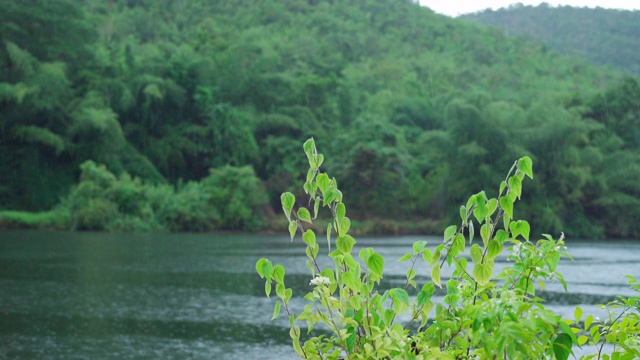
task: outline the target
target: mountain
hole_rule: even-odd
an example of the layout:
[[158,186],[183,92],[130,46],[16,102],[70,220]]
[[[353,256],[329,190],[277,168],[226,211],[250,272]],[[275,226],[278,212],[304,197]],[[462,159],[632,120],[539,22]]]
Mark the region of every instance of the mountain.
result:
[[501,29],[511,36],[529,36],[540,40],[550,48],[562,54],[585,59],[596,64],[612,66],[630,75],[640,76],[640,11],[632,11],[597,8],[582,8],[567,6],[553,7],[543,2],[538,6],[525,6],[521,4],[517,4],[497,10],[488,9],[481,12],[463,15],[459,18],[472,20]]
[[[640,152],[634,132],[638,127],[637,82],[616,71],[564,57],[531,39],[508,37],[504,32],[471,21],[447,18],[408,0],[222,0],[218,1],[134,0],[1,1],[0,36],[0,128],[0,205],[5,209],[37,211],[59,206],[76,228],[106,229],[133,228],[143,223],[170,229],[197,230],[249,228],[218,205],[229,204],[244,220],[254,216],[239,205],[255,200],[256,182],[268,195],[265,215],[280,207],[279,193],[289,190],[298,194],[308,166],[300,145],[312,135],[326,159],[326,170],[338,179],[352,218],[447,222],[455,218],[460,204],[482,189],[497,196],[497,188],[515,159],[528,154],[534,161],[535,179],[525,184],[524,199],[514,216],[529,219],[538,229],[575,236],[639,236],[640,189],[634,180],[640,175]],[[244,192],[236,185],[241,178],[249,178]],[[105,224],[97,215],[110,215],[109,226]],[[78,214],[87,214],[86,222],[78,222]]]

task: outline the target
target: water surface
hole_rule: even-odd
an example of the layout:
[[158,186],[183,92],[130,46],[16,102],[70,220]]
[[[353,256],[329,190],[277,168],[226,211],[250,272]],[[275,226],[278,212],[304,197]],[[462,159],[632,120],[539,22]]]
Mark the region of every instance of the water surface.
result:
[[[301,298],[309,289],[303,243],[299,240],[289,241],[287,236],[196,234],[129,234],[30,232],[0,232],[0,358],[76,359],[93,358],[136,359],[140,358],[251,359],[281,359],[296,358],[289,341],[286,318],[270,321],[275,300],[264,298],[264,285],[255,272],[254,263],[262,256],[286,267],[286,283],[294,288],[293,309],[301,309],[304,303]],[[611,300],[617,295],[631,295],[624,274],[640,274],[640,244],[627,242],[569,242],[568,247],[574,261],[562,260],[559,268],[568,282],[569,292],[565,292],[559,284],[548,284],[543,296],[554,311],[570,316],[577,304],[584,308],[585,314],[604,315],[595,305]],[[424,240],[435,246],[441,240],[427,237],[358,238],[358,246],[372,246],[387,259],[383,287],[403,286],[406,264],[394,261],[410,250],[413,241]],[[427,274],[427,267],[417,268],[419,274]],[[499,259],[497,267],[507,264]],[[427,278],[418,276],[419,283]]]

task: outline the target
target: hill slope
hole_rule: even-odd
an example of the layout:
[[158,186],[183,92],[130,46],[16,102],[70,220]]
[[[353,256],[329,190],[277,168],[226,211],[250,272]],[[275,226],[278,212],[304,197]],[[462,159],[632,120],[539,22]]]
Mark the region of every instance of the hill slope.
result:
[[514,5],[494,11],[490,9],[476,13],[464,15],[460,17],[500,28],[512,35],[529,36],[539,39],[551,48],[563,54],[582,58],[597,64],[606,65],[611,65],[631,75],[640,76],[640,11],[628,11],[597,8],[577,8],[568,6],[552,7],[544,3],[538,6]]
[[[339,179],[354,217],[449,220],[469,195],[483,189],[494,192],[515,158],[532,155],[537,176],[526,193],[527,203],[515,216],[530,218],[541,230],[588,236],[637,236],[640,189],[608,167],[624,160],[626,176],[640,175],[640,153],[630,132],[637,124],[636,81],[622,82],[622,74],[561,57],[530,40],[509,38],[501,32],[475,23],[443,17],[410,1],[302,1],[170,1],[36,1],[28,7],[14,1],[0,0],[3,9],[0,87],[2,98],[0,168],[12,170],[0,172],[0,197],[5,208],[36,210],[50,207],[62,197],[69,211],[78,212],[77,203],[66,197],[85,159],[105,164],[116,174],[129,173],[153,183],[172,183],[180,197],[163,199],[128,182],[123,193],[93,191],[86,203],[127,219],[155,219],[160,225],[168,219],[192,219],[193,212],[206,217],[207,197],[197,190],[203,186],[220,200],[233,193],[234,184],[211,178],[209,168],[220,169],[218,179],[254,172],[229,168],[251,166],[267,191],[272,209],[279,209],[279,193],[297,185],[308,169],[299,147],[311,135],[327,158],[326,168]],[[204,230],[223,226],[210,219],[194,228]],[[196,197],[204,202],[204,208],[191,205]],[[173,209],[170,216],[158,218],[167,208]],[[137,193],[133,206],[124,200]]]

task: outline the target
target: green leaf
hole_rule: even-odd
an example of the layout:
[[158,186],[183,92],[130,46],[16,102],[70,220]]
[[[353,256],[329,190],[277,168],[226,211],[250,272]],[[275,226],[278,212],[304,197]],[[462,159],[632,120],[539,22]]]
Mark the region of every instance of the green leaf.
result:
[[490,238],[492,231],[492,227],[491,223],[487,222],[481,226],[480,232],[483,243],[485,247],[486,247],[490,239]]
[[356,281],[353,273],[351,272],[346,272],[342,274],[342,280],[345,285],[350,288],[355,290],[356,288]]
[[303,207],[298,209],[297,215],[300,220],[310,223],[312,222],[311,219],[310,212],[305,208]]
[[281,203],[284,210],[285,208],[285,212],[286,214],[290,214],[292,210],[295,203],[295,197],[292,193],[288,192],[286,192],[281,195]]
[[418,294],[417,297],[417,305],[418,307],[422,307],[430,300],[432,296],[435,291],[435,287],[433,283],[426,283]]
[[480,263],[482,259],[482,251],[479,245],[477,244],[473,244],[470,249],[470,254],[472,261],[476,264]]
[[430,298],[435,292],[435,287],[433,283],[425,283],[423,286],[421,291],[425,292]]
[[508,216],[504,216],[502,217],[503,221],[503,228],[508,231],[511,221]]
[[366,264],[369,258],[374,252],[372,248],[364,248],[360,250],[359,255],[359,256],[363,261]]
[[480,192],[475,196],[476,198],[476,206],[473,211],[474,216],[479,223],[485,222],[484,221],[487,215],[488,210],[486,205],[486,201],[484,192]]
[[289,302],[292,296],[292,290],[291,288],[287,288],[285,291],[285,296],[284,300],[285,304]]
[[320,167],[322,164],[324,160],[324,158],[323,154],[318,154],[315,158],[316,167]]
[[491,279],[494,265],[493,260],[485,259],[485,262],[481,263],[476,263],[473,271],[473,275],[476,282],[480,285],[486,285]]
[[281,283],[283,283],[284,280],[285,270],[281,265],[276,265],[273,269],[273,278],[276,282]]
[[340,235],[346,235],[347,233],[350,228],[350,219],[347,217],[343,217],[340,221],[340,227],[339,229]]
[[436,265],[432,267],[431,275],[433,283],[439,287],[440,288],[442,288],[441,283],[441,274],[440,267]]
[[577,340],[578,340],[577,344],[580,346],[584,345],[589,339],[589,337],[585,335],[580,335]]
[[303,149],[305,153],[309,157],[311,157],[315,155],[314,153],[316,152],[315,142],[313,138],[309,138],[303,145]]
[[460,209],[460,216],[463,223],[466,223],[467,221],[467,217],[466,210],[465,206],[461,206]]
[[383,315],[386,324],[389,328],[391,325],[391,323],[395,316],[395,312],[391,309],[386,309]]
[[496,233],[494,237],[494,239],[498,241],[502,244],[509,238],[509,233],[506,231],[502,229],[499,229]]
[[588,315],[584,322],[584,327],[585,329],[589,329],[593,321],[593,315]]
[[319,197],[315,197],[314,200],[314,214],[313,219],[316,219],[319,211],[320,199]]
[[560,333],[556,338],[553,343],[553,350],[556,360],[567,360],[571,353],[572,341],[571,336],[565,333]]
[[413,253],[416,254],[420,253],[426,247],[427,243],[426,241],[418,241],[413,243]]
[[337,202],[342,202],[343,196],[341,191],[337,189],[333,189],[333,191],[335,194],[336,203]]
[[257,261],[255,266],[256,268],[256,270],[261,278],[265,278],[265,274],[263,272],[263,267],[264,263],[268,261],[266,258],[262,258]]
[[560,260],[561,256],[559,252],[554,252],[546,255],[545,261],[547,265],[551,271],[555,271],[556,268]]
[[297,228],[297,221],[295,220],[291,220],[288,227],[289,233],[292,241],[295,235]]
[[413,256],[413,254],[411,253],[407,253],[398,260],[400,262],[406,261],[412,258]]
[[430,264],[432,265],[436,263],[440,260],[442,250],[443,250],[445,246],[444,244],[439,244],[434,250],[433,256],[431,258]]
[[267,260],[268,261],[263,262],[262,265],[262,274],[264,274],[264,277],[270,282],[273,276],[273,267],[271,262]]
[[390,290],[390,296],[395,300],[399,301],[403,304],[408,305],[410,305],[409,297],[407,292],[403,289],[399,288],[395,288]]
[[493,239],[488,243],[487,252],[487,256],[490,260],[496,257],[502,252],[503,248],[502,244],[498,241],[494,239]]
[[531,158],[527,156],[524,157],[518,160],[518,165],[517,165],[520,171],[521,171],[526,175],[533,179],[532,162]]
[[485,216],[490,216],[494,213],[498,206],[498,200],[495,199],[495,198],[491,198],[486,204],[487,210],[487,215]]
[[574,311],[574,315],[575,321],[576,323],[580,322],[583,313],[582,309],[578,306],[577,306]]
[[515,222],[511,222],[509,227],[510,227],[511,232],[514,239],[519,235],[521,235],[527,240],[529,240],[530,228],[530,227],[527,221],[523,220],[519,220]]
[[313,187],[311,183],[307,182],[305,182],[303,186],[305,193],[313,195]]
[[273,315],[271,319],[272,320],[276,319],[278,316],[280,312],[281,306],[281,302],[279,301],[277,301],[274,308]]
[[430,300],[431,296],[427,295],[426,292],[422,291],[420,291],[417,296],[416,300],[416,304],[418,307],[422,307],[425,304]]
[[348,353],[352,353],[353,352],[357,337],[357,335],[354,328],[352,326],[348,328],[348,335],[345,341],[347,345],[347,349]]
[[433,254],[431,250],[427,248],[425,248],[422,254],[422,257],[425,262],[430,263],[433,257]]
[[415,278],[416,273],[415,269],[411,268],[408,268],[406,272],[406,276],[408,280]]
[[456,270],[460,273],[458,274],[462,274],[465,272],[468,265],[468,261],[466,258],[462,257],[458,259],[458,260],[456,263]]
[[578,344],[578,340],[575,335],[575,333],[574,333],[569,325],[563,321],[559,321],[558,324],[558,325],[563,332],[570,335],[571,338],[573,343]]
[[314,175],[315,177],[316,172],[315,170],[310,168],[308,171],[306,179],[306,183],[311,184],[311,180],[312,182]]
[[510,197],[509,197],[504,196],[500,198],[500,205],[503,210],[509,217],[511,220],[513,217],[513,202]]
[[335,189],[328,189],[324,194],[323,202],[323,206],[324,206],[331,203],[332,202],[337,198],[337,194]]
[[319,189],[323,195],[324,195],[327,190],[328,190],[330,185],[330,181],[329,177],[326,173],[322,173],[316,176],[316,183]]
[[306,260],[306,266],[308,270],[311,274],[313,277],[315,274],[316,270],[312,261],[310,260]]
[[470,197],[467,202],[465,207],[466,209],[470,209],[475,203],[476,205],[477,199],[477,195],[478,194],[470,196]]
[[338,221],[342,221],[340,220],[345,217],[346,213],[346,206],[344,205],[345,204],[341,202],[337,204],[335,211],[336,217]]
[[327,231],[326,233],[327,237],[328,249],[329,254],[331,251],[331,236],[332,226],[330,222],[327,227]]
[[305,232],[302,236],[303,241],[309,246],[312,246],[316,244],[316,236],[312,229],[310,229],[306,231]]
[[452,226],[447,227],[444,232],[444,240],[445,242],[450,239],[455,235],[457,228],[455,225],[450,225]]
[[471,244],[475,235],[475,232],[473,222],[472,220],[469,220],[468,224],[469,232],[469,243]]
[[339,251],[343,253],[343,254],[347,254],[351,252],[352,249],[356,242],[356,240],[351,236],[347,234],[348,235],[343,235],[338,237],[336,240],[336,245]]
[[269,278],[265,283],[265,293],[268,298],[270,297],[271,289],[272,291],[271,281]]
[[375,254],[371,254],[367,261],[367,266],[370,271],[375,274],[379,277],[381,278],[383,273],[384,265],[384,259],[380,254],[374,253]]
[[464,252],[465,250],[465,239],[463,234],[459,233],[460,234],[457,234],[452,243],[452,247],[459,253]]
[[521,195],[522,189],[521,179],[516,176],[513,176],[508,179],[509,186],[512,192],[520,199]]

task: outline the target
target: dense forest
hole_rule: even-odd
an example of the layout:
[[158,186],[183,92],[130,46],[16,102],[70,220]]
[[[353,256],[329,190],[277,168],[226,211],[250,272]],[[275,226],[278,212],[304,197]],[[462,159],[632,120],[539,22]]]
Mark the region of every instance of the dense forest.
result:
[[383,219],[440,225],[453,219],[463,199],[483,189],[493,196],[514,160],[527,154],[533,158],[536,177],[528,184],[517,218],[528,218],[538,231],[560,233],[573,237],[640,237],[640,85],[637,78],[625,78],[621,73],[562,56],[531,39],[509,37],[501,31],[473,22],[448,18],[408,0],[249,0],[58,0],[0,1],[0,129],[0,224],[5,227],[41,227],[101,230],[151,230],[198,231],[264,228],[280,207],[279,193],[289,190],[298,193],[308,167],[300,145],[312,135],[326,158],[326,169],[337,178],[353,217],[360,220]]
[[597,64],[612,66],[630,75],[640,76],[640,11],[630,11],[599,8],[584,8],[565,6],[553,7],[545,3],[535,6],[526,6],[519,3],[495,11],[490,9],[475,13],[464,15],[460,17],[500,28],[512,36],[529,36],[539,39],[552,49],[562,54],[586,59]]

